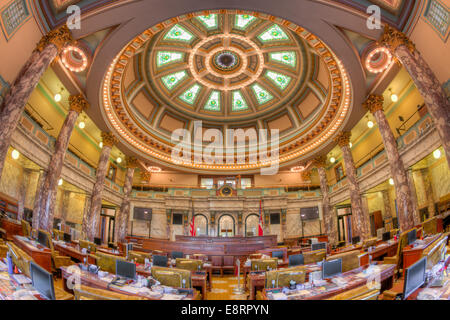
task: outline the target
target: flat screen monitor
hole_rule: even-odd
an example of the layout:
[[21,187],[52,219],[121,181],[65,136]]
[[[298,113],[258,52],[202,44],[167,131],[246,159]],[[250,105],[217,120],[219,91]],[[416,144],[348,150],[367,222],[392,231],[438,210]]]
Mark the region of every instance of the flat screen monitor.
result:
[[43,232],[42,231],[38,231],[38,233],[37,242],[43,246],[48,247],[48,239],[47,235]]
[[382,236],[382,241],[386,241],[390,240],[391,236],[390,235],[390,231],[386,232],[384,232]]
[[352,244],[354,244],[354,245],[360,242],[360,237],[358,236],[354,237],[352,239]]
[[340,274],[342,273],[342,259],[338,258],[340,259],[336,259],[328,261],[324,261],[322,265],[322,279],[327,279]]
[[272,251],[272,257],[280,259],[283,259],[284,255],[283,251]]
[[167,267],[168,260],[167,256],[155,255],[153,255],[152,260],[153,265],[156,266]]
[[99,246],[103,243],[102,242],[100,238],[96,238],[95,236],[94,240],[94,244]]
[[116,276],[122,278],[131,279],[135,279],[136,275],[136,266],[134,263],[120,260],[121,259],[117,259],[116,262]]
[[417,239],[417,230],[415,229],[411,231],[408,234],[408,244],[410,244],[414,243]]
[[325,242],[321,242],[317,243],[312,243],[311,246],[311,251],[319,250],[322,249],[326,249],[327,247],[327,243]]
[[30,262],[30,273],[32,280],[32,285],[36,291],[39,291],[40,295],[50,300],[55,300],[55,295],[53,279],[52,274],[48,272],[33,262]]
[[71,235],[66,233],[64,233],[63,236],[63,240],[66,242],[71,242]]
[[304,265],[304,258],[303,254],[298,254],[294,255],[291,255],[288,257],[289,261],[289,267],[297,266],[300,265]]
[[425,280],[426,269],[427,263],[427,256],[418,261],[408,268],[406,270],[405,274],[403,299],[405,300],[413,293],[424,284]]

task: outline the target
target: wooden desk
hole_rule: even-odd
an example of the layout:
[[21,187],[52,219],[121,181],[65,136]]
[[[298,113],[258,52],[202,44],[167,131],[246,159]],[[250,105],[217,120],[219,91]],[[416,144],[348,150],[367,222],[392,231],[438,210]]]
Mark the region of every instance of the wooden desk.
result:
[[390,244],[386,242],[387,243],[382,243],[377,246],[373,251],[369,252],[367,251],[372,258],[372,261],[381,261],[386,257],[392,257],[396,255],[398,246],[398,241],[396,241]]
[[[263,289],[265,286],[266,273],[265,272],[263,273],[249,273],[248,277],[249,281],[249,300],[255,300],[257,290],[259,289]],[[309,273],[323,270],[316,264],[305,265],[306,271],[306,279],[310,278],[309,277]],[[286,268],[287,271],[290,268]],[[247,282],[245,282],[245,285],[247,285]]]
[[[132,296],[141,297],[151,300],[161,300],[159,299],[152,298],[143,294],[135,293],[131,293],[127,291],[121,290],[120,287],[113,286],[109,286],[110,282],[103,280],[95,274],[90,273],[86,271],[80,270],[80,280],[82,285],[105,290],[108,290],[119,293]],[[62,276],[64,280],[64,290],[72,294],[72,290],[68,288],[67,283],[67,279],[72,276],[72,273],[68,272],[68,267],[61,267]],[[194,294],[185,297],[184,300],[198,300],[198,293],[194,290]]]
[[[247,279],[248,275],[251,271],[251,265],[245,265],[245,261],[243,266],[242,264],[241,266],[241,270],[243,270],[244,285],[246,289],[247,287]],[[284,268],[288,268],[289,264],[289,262],[288,260],[284,260],[282,261],[278,260],[277,268],[280,269]]]
[[[369,266],[363,266],[342,274],[341,277],[345,277],[348,281],[347,284],[341,287],[335,286],[329,288],[321,287],[304,290],[304,294],[290,297],[290,300],[322,300],[327,299],[344,292],[362,286],[368,282],[366,278],[356,276]],[[377,275],[381,283],[381,290],[385,290],[391,288],[393,284],[394,271],[396,266],[388,264],[379,264],[380,271]],[[267,293],[271,291],[279,291],[280,288],[275,289],[263,289],[263,298],[268,301]]]
[[[1,276],[3,277],[7,277],[10,279],[8,280],[0,279],[0,300],[15,300],[13,294],[18,290],[26,288],[22,285],[20,285],[6,272],[0,272]],[[37,293],[32,295],[39,300],[47,300],[46,298]]]
[[108,248],[96,247],[96,251],[103,253],[117,256],[121,256],[121,257],[123,256],[120,251],[118,252],[116,252]]
[[[202,274],[197,274],[194,272],[191,273],[191,277],[192,285],[195,288],[199,288],[202,295],[202,299],[206,301],[207,289],[207,278],[208,274],[205,270],[205,274],[201,275]],[[136,269],[136,272],[146,277],[150,277],[151,275],[151,271],[146,269],[145,269],[143,265],[138,265]]]
[[55,250],[59,252],[63,255],[69,256],[70,257],[77,262],[84,262],[85,257],[86,258],[90,264],[94,264],[95,262],[89,255],[88,253],[84,253],[78,249],[75,245],[66,243],[65,244],[61,244],[54,241],[53,242],[53,243]]
[[22,226],[20,222],[10,219],[3,218],[1,219],[0,220],[0,227],[5,230],[6,235],[6,240],[11,241],[13,240],[13,235],[18,235],[22,236],[23,235]]
[[43,247],[44,246],[34,244],[34,241],[27,242],[24,237],[15,235],[13,237],[13,241],[17,246],[28,254],[34,261],[36,263],[46,270],[51,273],[52,271],[52,260],[51,253],[50,249]]

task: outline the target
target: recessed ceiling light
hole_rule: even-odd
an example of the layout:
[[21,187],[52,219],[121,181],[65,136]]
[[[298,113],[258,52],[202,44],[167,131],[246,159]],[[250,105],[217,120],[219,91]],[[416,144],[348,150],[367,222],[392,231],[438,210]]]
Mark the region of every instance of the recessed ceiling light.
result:
[[85,127],[85,122],[83,121],[82,120],[79,124],[79,128],[82,129],[86,128]]
[[19,158],[20,154],[16,149],[14,149],[11,154],[12,158],[15,160],[17,160]]
[[99,142],[99,147],[102,148],[103,148],[103,142]]
[[433,152],[433,156],[435,159],[439,159],[441,156],[441,151],[438,149]]
[[367,123],[368,128],[373,128],[374,126],[374,125],[373,121],[369,120]]
[[398,97],[396,94],[392,94],[391,97],[390,96],[392,102],[397,102],[399,98]]
[[119,156],[116,160],[118,164],[119,162],[119,165],[122,161],[122,158],[120,157]]
[[61,186],[63,183],[63,179],[59,179],[58,181],[58,185]]
[[54,98],[55,102],[60,102],[62,98],[61,94],[60,93],[56,93],[58,94],[55,94]]
[[389,183],[392,187],[394,185],[394,181],[391,177],[389,180]]
[[353,145],[350,141],[349,146],[351,149]]
[[333,157],[330,158],[330,163],[335,163],[336,159]]

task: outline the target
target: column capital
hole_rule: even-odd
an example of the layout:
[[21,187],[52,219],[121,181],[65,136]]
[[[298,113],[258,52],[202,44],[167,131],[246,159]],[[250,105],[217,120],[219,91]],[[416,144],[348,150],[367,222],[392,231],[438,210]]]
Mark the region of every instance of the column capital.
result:
[[66,24],[56,29],[52,30],[41,38],[41,39],[37,45],[36,50],[41,52],[50,44],[55,45],[59,51],[68,43],[72,42],[73,38],[70,30]]
[[311,179],[311,171],[309,170],[305,170],[301,172],[302,181],[310,181]]
[[101,134],[103,145],[104,146],[112,147],[113,146],[117,143],[117,138],[110,132],[102,132]]
[[69,98],[70,110],[73,110],[79,113],[80,113],[84,110],[88,109],[89,107],[89,103],[82,94],[79,94],[75,95],[70,95]]
[[415,46],[413,42],[402,32],[399,31],[394,28],[393,28],[386,24],[384,30],[384,32],[378,42],[382,45],[383,45],[389,48],[392,52],[396,50],[399,46],[405,46],[412,52],[416,51],[415,50]]
[[146,170],[142,170],[141,173],[141,180],[143,181],[150,182],[151,177],[152,173]]
[[379,95],[371,94],[363,104],[363,106],[367,109],[373,114],[377,111],[381,110],[382,111],[383,111],[384,97],[381,95]]
[[138,162],[137,158],[130,156],[126,156],[126,168],[137,168],[138,166]]
[[327,156],[325,155],[320,155],[313,159],[313,165],[318,168],[321,167],[323,168],[326,167],[327,161]]
[[336,136],[335,140],[338,144],[341,147],[348,146],[350,142],[351,132],[349,131],[343,131]]

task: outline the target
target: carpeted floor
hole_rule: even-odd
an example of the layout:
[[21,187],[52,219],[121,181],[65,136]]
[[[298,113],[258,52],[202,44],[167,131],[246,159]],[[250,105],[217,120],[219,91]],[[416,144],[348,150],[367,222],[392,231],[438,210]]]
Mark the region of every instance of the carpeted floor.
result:
[[[213,276],[212,279],[211,290],[207,294],[207,300],[247,300],[248,292],[245,294],[237,294],[233,293],[233,289],[237,288],[237,283],[238,281],[236,276],[230,275],[225,275],[223,276]],[[241,275],[241,287],[243,286],[242,282],[243,278]]]

